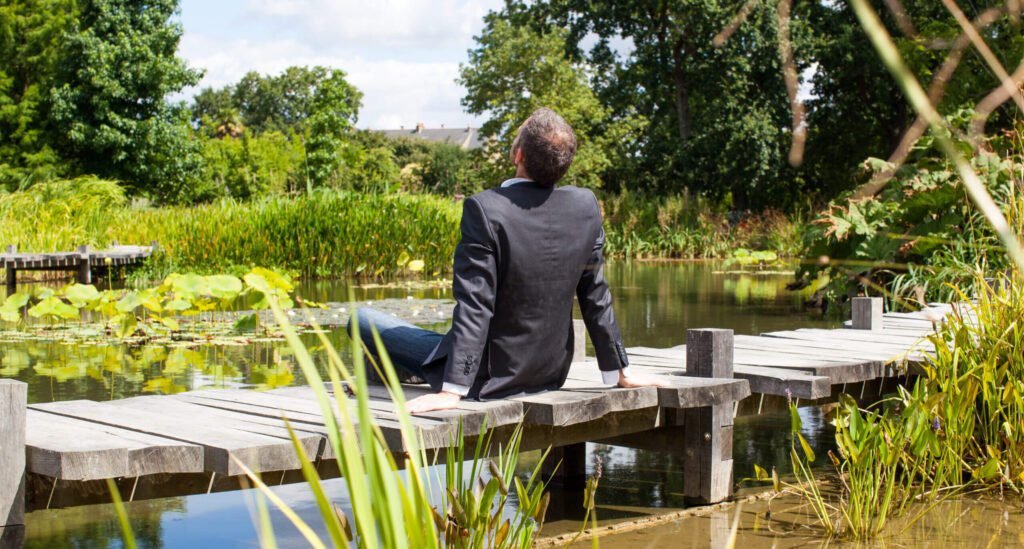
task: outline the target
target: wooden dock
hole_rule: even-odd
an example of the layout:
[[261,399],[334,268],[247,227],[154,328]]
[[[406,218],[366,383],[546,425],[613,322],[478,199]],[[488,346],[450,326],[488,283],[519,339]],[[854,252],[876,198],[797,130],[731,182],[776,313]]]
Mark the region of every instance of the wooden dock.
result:
[[[415,416],[413,422],[428,449],[439,450],[450,445],[461,421],[465,433],[476,433],[485,422],[501,436],[521,423],[524,427],[523,448],[564,447],[562,473],[579,476],[584,469],[582,443],[681,428],[683,436],[675,442],[684,458],[684,490],[693,502],[719,502],[732,494],[732,426],[740,401],[755,402],[766,397],[799,399],[810,404],[823,402],[843,391],[864,391],[865,386],[914,371],[932,348],[925,338],[952,308],[940,304],[918,313],[881,315],[881,299],[860,302],[852,324],[861,327],[830,330],[805,329],[735,337],[730,330],[689,330],[686,345],[665,349],[629,348],[630,370],[666,376],[670,388],[605,388],[593,358],[576,361],[562,390],[488,402],[462,401],[457,409]],[[300,481],[297,460],[281,418],[289,419],[324,477],[332,476],[333,459],[319,407],[309,387],[294,387],[262,392],[242,390],[201,390],[170,396],[143,396],[109,402],[77,401],[19,405],[16,381],[0,385],[0,435],[25,422],[24,471],[28,473],[26,502],[29,509],[63,506],[90,501],[81,492],[92,493],[92,501],[108,501],[104,479],[116,478],[126,500],[237,489],[241,472],[235,460],[263,473],[270,483]],[[382,386],[371,387],[371,406],[388,443],[396,453],[404,450],[393,405]],[[0,508],[14,497],[3,483],[4,459],[0,459]],[[407,398],[429,390],[423,386],[406,385]]]
[[151,256],[158,245],[154,242],[149,246],[120,245],[115,242],[110,248],[103,250],[94,250],[87,246],[80,246],[73,252],[37,253],[18,253],[16,246],[8,245],[5,253],[0,254],[0,263],[4,267],[7,295],[17,292],[17,271],[67,271],[76,273],[76,280],[82,284],[91,284],[94,271],[106,271],[111,268],[132,266]]

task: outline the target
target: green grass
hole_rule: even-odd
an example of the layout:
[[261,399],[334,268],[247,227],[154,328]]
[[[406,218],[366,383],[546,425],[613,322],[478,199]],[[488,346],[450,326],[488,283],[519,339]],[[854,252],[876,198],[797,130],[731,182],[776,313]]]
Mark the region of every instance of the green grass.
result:
[[[278,196],[247,202],[225,200],[203,205],[154,208],[130,203],[116,183],[86,178],[38,184],[25,191],[0,196],[0,244],[16,244],[21,251],[41,252],[68,251],[84,243],[101,249],[115,241],[125,244],[146,244],[156,240],[160,250],[136,276],[148,280],[163,278],[171,272],[244,274],[256,265],[308,277],[393,277],[418,272],[434,278],[448,273],[459,236],[461,204],[453,199],[423,194],[370,194],[328,190],[292,197]],[[799,247],[803,225],[798,218],[770,211],[731,223],[704,201],[681,196],[662,198],[623,195],[605,198],[606,253],[610,256],[632,258],[727,258],[737,248],[771,251],[782,257],[793,257]]]

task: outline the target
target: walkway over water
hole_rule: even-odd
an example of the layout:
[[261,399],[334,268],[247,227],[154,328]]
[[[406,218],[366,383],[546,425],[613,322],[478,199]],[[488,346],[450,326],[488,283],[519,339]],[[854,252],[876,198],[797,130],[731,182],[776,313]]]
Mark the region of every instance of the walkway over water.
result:
[[[583,475],[581,443],[613,439],[619,443],[668,437],[684,457],[684,483],[687,496],[700,503],[725,500],[732,492],[732,422],[738,410],[758,410],[765,398],[793,397],[807,404],[823,403],[843,392],[863,396],[869,384],[880,392],[885,379],[913,373],[933,348],[926,337],[953,308],[940,303],[920,312],[882,314],[881,299],[858,298],[849,328],[831,330],[805,329],[767,333],[760,336],[734,336],[730,330],[689,330],[687,345],[665,349],[638,347],[628,349],[632,370],[665,376],[671,387],[629,389],[604,387],[594,359],[584,358],[574,363],[562,390],[496,401],[462,401],[457,409],[416,416],[413,422],[428,449],[437,450],[449,446],[461,420],[465,433],[477,433],[484,422],[501,433],[524,424],[523,449],[557,446],[563,476]],[[21,413],[26,425],[23,468],[28,473],[26,498],[30,509],[110,500],[101,479],[116,478],[126,500],[239,488],[240,469],[235,459],[263,473],[268,483],[301,481],[298,462],[281,417],[289,420],[325,478],[337,474],[319,407],[309,387],[294,387],[262,392],[229,389],[192,391],[171,396],[143,396],[108,402],[78,400],[25,406],[24,385],[0,379],[0,436],[11,436],[0,452],[10,452]],[[390,447],[397,452],[404,451],[393,405],[384,386],[371,386],[371,407]],[[407,398],[429,391],[423,385],[404,386]],[[0,505],[12,501],[12,492],[0,482]],[[0,480],[15,473],[0,467]],[[577,357],[585,341],[577,337]]]
[[69,271],[77,273],[77,281],[82,284],[91,284],[93,271],[106,270],[113,267],[122,267],[136,264],[151,256],[158,245],[154,242],[149,246],[120,245],[115,242],[110,248],[103,250],[93,250],[88,246],[80,246],[72,252],[36,253],[18,253],[16,246],[8,245],[5,253],[0,254],[0,264],[4,266],[7,296],[17,292],[17,271]]

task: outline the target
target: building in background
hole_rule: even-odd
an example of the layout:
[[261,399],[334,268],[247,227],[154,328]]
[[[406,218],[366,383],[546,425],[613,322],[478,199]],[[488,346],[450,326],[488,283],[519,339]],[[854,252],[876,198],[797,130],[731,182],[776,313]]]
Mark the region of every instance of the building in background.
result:
[[447,128],[443,125],[439,128],[426,128],[422,122],[413,129],[402,128],[395,130],[377,130],[382,134],[391,139],[398,139],[402,138],[417,139],[435,143],[448,143],[456,145],[465,150],[479,149],[483,146],[484,140],[478,129],[468,126],[464,128]]

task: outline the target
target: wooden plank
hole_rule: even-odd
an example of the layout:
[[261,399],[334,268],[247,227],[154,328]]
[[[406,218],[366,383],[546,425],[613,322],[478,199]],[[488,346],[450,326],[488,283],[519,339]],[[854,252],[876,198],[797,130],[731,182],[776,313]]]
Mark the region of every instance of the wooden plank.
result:
[[611,412],[611,403],[604,391],[583,390],[577,391],[562,389],[564,390],[550,391],[517,397],[510,398],[524,405],[523,418],[525,422],[539,425],[554,426],[562,427],[582,423],[601,418]]
[[875,343],[863,341],[848,340],[841,337],[807,333],[796,331],[781,331],[763,334],[763,336],[781,339],[803,341],[805,345],[812,343],[822,348],[832,348],[863,353],[865,357],[876,358],[880,356],[884,357],[888,360],[896,360],[902,356],[913,354],[906,346],[888,343]]
[[8,527],[24,526],[25,498],[25,457],[27,384],[9,379],[0,379],[0,534]]
[[[812,352],[808,356],[797,353],[767,352],[762,353],[744,348],[752,336],[737,336],[735,341],[736,363],[734,368],[759,368],[786,369],[805,372],[830,379],[833,384],[859,382],[874,379],[882,375],[884,363],[880,361],[872,361],[861,358],[819,358],[821,354]],[[667,365],[682,358],[681,346],[667,350],[645,349],[641,351],[647,354],[663,354],[663,356],[675,356],[675,359],[639,359],[642,365],[658,365],[657,360],[663,360],[662,365]],[[745,371],[744,378],[752,381],[757,379],[758,371]],[[759,387],[769,389],[777,382],[767,379],[768,386]],[[762,392],[752,385],[751,390],[756,393]],[[809,387],[805,390],[816,392],[818,388]],[[764,340],[769,343],[774,341],[766,338],[753,338]],[[757,349],[765,348],[758,344]]]
[[[734,377],[747,380],[752,394],[768,394],[782,396],[791,395],[798,398],[811,399],[823,398],[830,395],[832,382],[828,377],[815,375],[804,370],[736,365],[734,369]],[[659,373],[665,375],[679,375],[680,368],[655,365],[649,365],[631,358],[630,368],[645,373]]]
[[[290,442],[290,436],[283,420],[278,417],[270,417],[241,413],[225,409],[201,406],[166,396],[157,396],[142,396],[110,401],[111,405],[175,417],[188,418],[190,422],[197,422],[237,430],[241,432],[275,437]],[[325,438],[321,432],[306,428],[302,425],[293,425],[293,430],[308,457],[315,460],[321,457],[322,446]],[[263,470],[282,470],[280,468]]]
[[[280,418],[283,414],[295,427],[320,433],[326,438],[327,432],[319,405],[312,400],[306,400],[285,395],[262,392],[231,390],[211,390],[179,394],[177,398],[200,405],[231,410],[271,418]],[[449,440],[448,436],[453,430],[448,424],[422,418],[414,417],[412,421],[431,448],[446,444]],[[393,450],[402,450],[400,426],[392,413],[374,412],[376,422]],[[325,444],[323,459],[334,459],[333,451],[329,444]],[[332,398],[332,408],[336,408],[337,404]]]
[[[415,417],[448,422],[452,421],[452,417],[456,416],[462,420],[464,432],[477,432],[485,419],[488,426],[493,427],[516,424],[523,420],[523,404],[517,401],[509,400],[496,400],[482,401],[462,399],[450,414],[431,412],[419,415]],[[428,386],[422,385],[404,384],[402,387],[406,400],[432,392]],[[384,385],[372,384],[368,386],[369,396],[375,399],[390,400],[390,394]],[[333,392],[333,387],[328,383],[328,390]],[[309,397],[312,398],[312,391],[309,389]]]
[[164,438],[69,418],[36,410],[29,410],[27,416],[27,471],[58,479],[83,481],[122,477],[131,477],[161,473],[195,473],[203,471],[203,449],[198,446]]
[[732,400],[740,400],[750,395],[751,391],[749,384],[744,380],[713,379],[679,376],[680,370],[664,372],[669,374],[666,379],[672,386],[667,388],[658,388],[658,402],[652,403],[651,396],[643,394],[648,388],[629,389],[611,388],[603,384],[600,372],[594,362],[574,364],[570,370],[569,379],[563,389],[597,391],[603,392],[610,401],[606,404],[608,408],[612,412],[641,409],[656,405],[664,407],[680,408],[709,405]]
[[46,412],[176,440],[201,446],[204,450],[204,471],[232,476],[244,473],[234,460],[238,460],[254,471],[267,471],[297,469],[299,464],[290,441],[275,437],[251,433],[217,425],[210,425],[184,417],[137,410],[127,414],[124,407],[84,400],[31,405],[30,408]]
[[852,330],[828,330],[808,328],[802,328],[795,331],[802,333],[814,334],[829,338],[837,338],[849,341],[862,342],[873,344],[885,344],[894,345],[905,349],[920,348],[933,348],[932,343],[919,336],[899,334],[880,331]]
[[[457,421],[450,419],[459,412],[455,411],[447,411],[448,416],[441,412],[431,413],[432,417],[420,416],[414,416],[410,420],[426,449],[441,448],[448,446],[457,428]],[[387,402],[371,402],[371,407],[375,420],[390,448],[396,451],[405,450],[400,425],[395,415],[393,403]],[[265,392],[294,398],[305,401],[307,405],[319,410],[319,406],[316,402],[311,387],[288,387]],[[443,420],[434,419],[437,415],[446,416]]]

